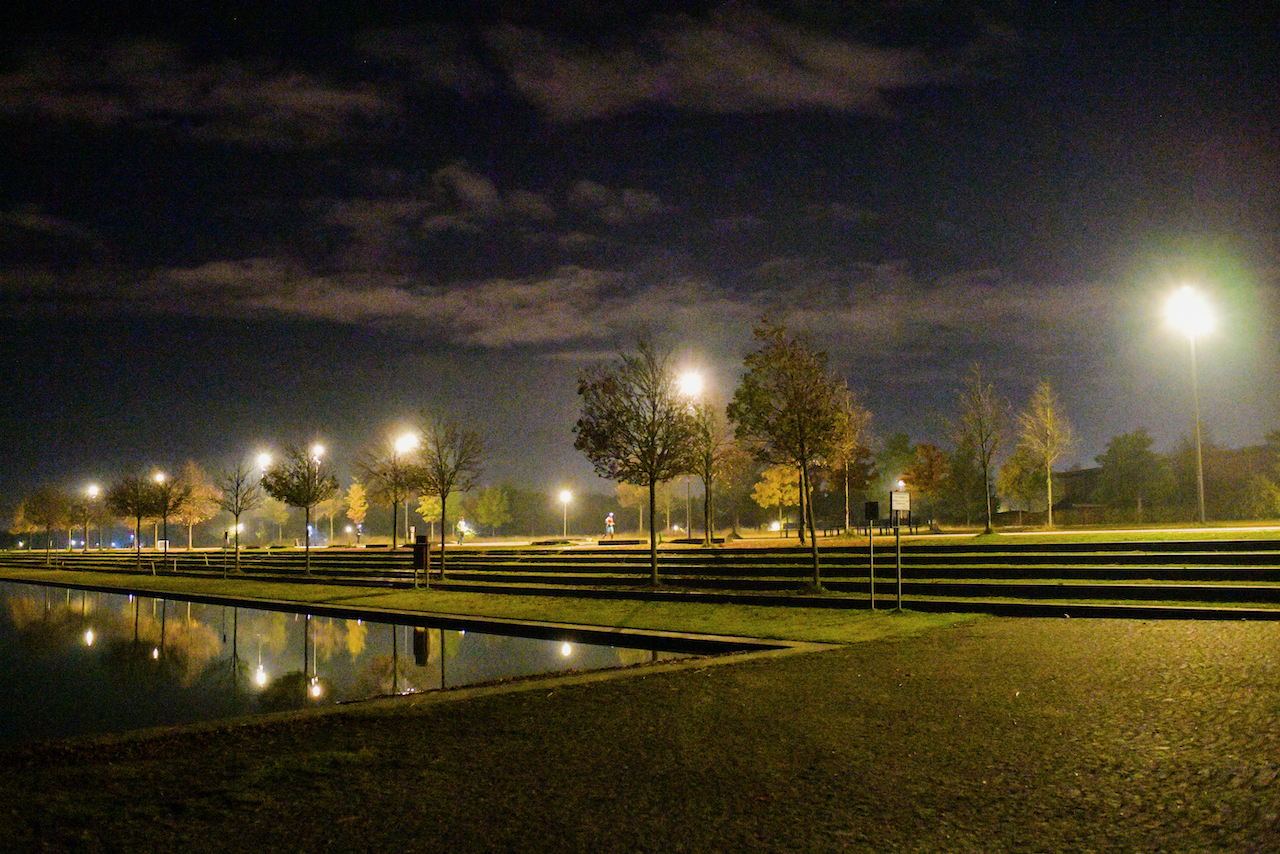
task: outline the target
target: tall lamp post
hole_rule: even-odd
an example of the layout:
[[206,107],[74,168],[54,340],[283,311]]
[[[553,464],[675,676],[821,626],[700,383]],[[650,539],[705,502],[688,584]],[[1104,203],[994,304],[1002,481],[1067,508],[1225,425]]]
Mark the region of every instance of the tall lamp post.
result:
[[[697,407],[705,388],[705,380],[698,370],[686,370],[677,379],[680,394],[690,401],[690,411],[697,415]],[[704,482],[704,542],[709,546],[711,541],[710,526],[710,486]],[[691,477],[686,474],[686,537],[692,540],[691,517]]]
[[167,476],[164,472],[158,472],[153,475],[153,480],[158,486],[163,504],[162,516],[163,520],[163,557],[164,565],[167,565],[168,541],[167,524],[172,486],[169,482]]
[[[85,493],[90,502],[95,505],[100,496],[100,487],[96,484],[90,484],[86,489]],[[87,553],[89,549],[88,535],[89,517],[91,514],[87,506],[84,517],[84,533],[83,552]],[[99,523],[99,551],[102,551],[102,528]]]
[[1169,300],[1166,306],[1166,316],[1171,326],[1188,337],[1190,344],[1192,385],[1195,431],[1198,519],[1201,524],[1206,523],[1202,447],[1202,436],[1198,386],[1196,351],[1196,338],[1210,332],[1213,326],[1213,315],[1205,297],[1189,285],[1183,285]]
[[[391,476],[394,482],[392,499],[393,511],[392,538],[393,548],[395,544],[397,523],[396,514],[397,498],[403,499],[405,532],[404,542],[408,544],[408,523],[409,513],[407,475],[402,461],[403,457],[419,446],[419,437],[412,433],[405,433],[395,439],[393,445],[393,455]],[[395,493],[401,493],[398,497]]]
[[563,531],[562,536],[567,539],[567,509],[572,497],[572,493],[566,489],[560,492],[559,497],[564,509],[563,522]]

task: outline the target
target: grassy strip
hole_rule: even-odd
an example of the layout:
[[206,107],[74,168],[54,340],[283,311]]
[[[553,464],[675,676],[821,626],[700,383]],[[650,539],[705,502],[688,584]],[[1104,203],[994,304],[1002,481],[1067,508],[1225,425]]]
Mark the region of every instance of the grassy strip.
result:
[[[903,544],[972,545],[988,545],[1029,543],[1042,544],[1191,541],[1256,540],[1280,540],[1280,527],[1272,526],[1225,525],[1221,527],[1167,528],[1085,529],[1057,529],[1050,531],[998,531],[989,535],[977,533],[902,536]],[[850,540],[850,544],[866,542],[865,538]]]
[[248,600],[268,600],[362,609],[432,613],[661,631],[831,643],[856,643],[889,636],[908,636],[976,618],[972,615],[876,612],[749,605],[623,600],[600,600],[552,596],[531,596],[428,590],[391,590],[333,585],[163,576],[123,576],[111,573],[3,569],[0,578],[4,580],[98,586],[144,593],[216,596]]

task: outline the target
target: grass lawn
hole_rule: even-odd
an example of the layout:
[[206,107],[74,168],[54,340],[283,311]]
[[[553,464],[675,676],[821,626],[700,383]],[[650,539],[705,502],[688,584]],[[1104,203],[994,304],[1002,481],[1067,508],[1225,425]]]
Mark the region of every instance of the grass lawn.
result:
[[0,569],[0,580],[27,581],[75,586],[84,585],[174,596],[193,595],[266,602],[306,603],[357,610],[476,616],[527,622],[547,622],[658,631],[829,643],[855,643],[888,636],[906,636],[973,619],[972,615],[856,610],[624,600],[600,600],[550,596],[532,596],[428,590],[393,590],[321,584],[266,582],[240,578],[223,579],[118,574],[58,570]]

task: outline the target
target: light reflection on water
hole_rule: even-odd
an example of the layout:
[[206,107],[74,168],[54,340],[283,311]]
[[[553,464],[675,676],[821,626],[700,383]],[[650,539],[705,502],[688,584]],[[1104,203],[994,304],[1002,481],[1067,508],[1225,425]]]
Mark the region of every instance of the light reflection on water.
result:
[[296,614],[113,593],[80,591],[0,581],[0,743],[115,732],[285,710],[393,694],[427,691],[565,670],[593,670],[674,658],[681,654]]

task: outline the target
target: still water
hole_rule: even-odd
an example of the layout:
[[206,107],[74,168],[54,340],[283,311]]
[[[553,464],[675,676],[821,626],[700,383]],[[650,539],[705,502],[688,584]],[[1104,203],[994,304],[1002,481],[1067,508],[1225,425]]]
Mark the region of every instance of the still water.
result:
[[612,647],[290,613],[122,594],[73,590],[0,582],[0,744],[125,731],[462,686],[509,678],[571,670],[594,670],[680,657],[679,653]]

